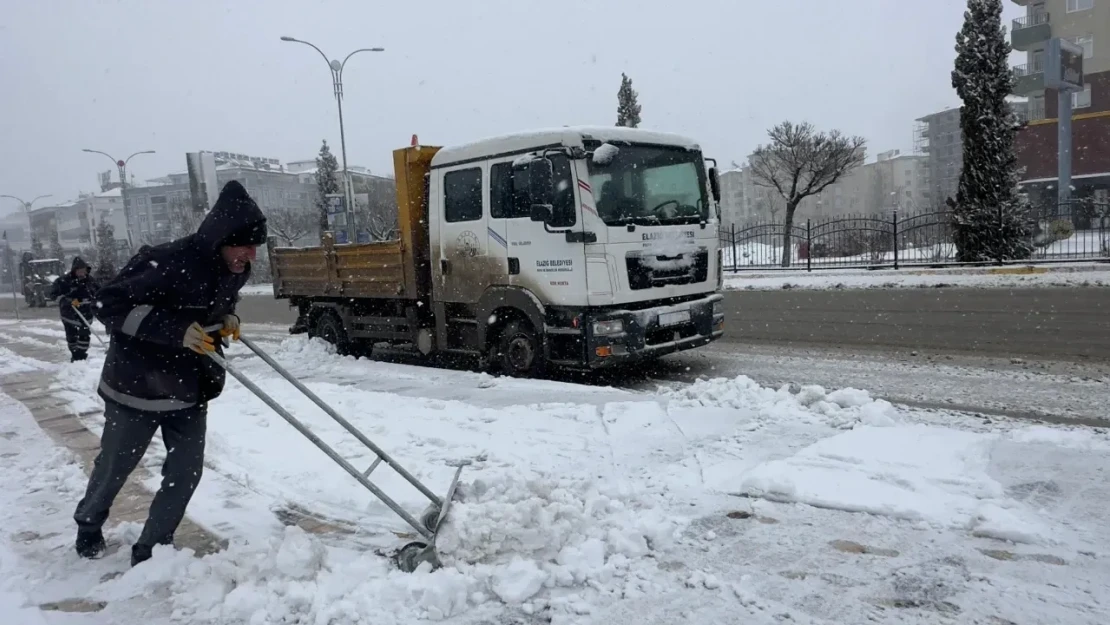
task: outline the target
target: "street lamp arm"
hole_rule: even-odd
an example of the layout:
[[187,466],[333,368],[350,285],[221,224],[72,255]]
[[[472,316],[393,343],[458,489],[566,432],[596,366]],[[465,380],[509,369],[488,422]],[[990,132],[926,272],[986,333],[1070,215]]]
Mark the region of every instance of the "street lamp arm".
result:
[[113,164],[117,164],[117,159],[106,153],[101,151],[88,149],[82,149],[83,152],[100,154],[105,156],[111,160]]
[[330,69],[330,61],[326,55],[322,50],[315,45],[309,42],[297,39],[290,37],[282,37],[281,39],[284,41],[301,43],[309,46],[316,50],[326,62]]
[[156,152],[153,150],[146,150],[144,151],[140,151],[133,154],[127,157],[124,162],[125,166],[134,156],[142,154],[152,154]]
[[356,54],[362,52],[379,52],[384,51],[384,48],[378,47],[373,48],[368,48],[358,49],[353,51],[345,57],[340,67],[340,72],[341,72],[347,61],[349,59]]

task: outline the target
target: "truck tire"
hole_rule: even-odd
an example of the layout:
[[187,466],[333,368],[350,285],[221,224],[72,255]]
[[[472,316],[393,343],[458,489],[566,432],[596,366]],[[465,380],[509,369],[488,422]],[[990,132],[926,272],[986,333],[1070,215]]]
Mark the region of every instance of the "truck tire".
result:
[[335,345],[337,353],[342,356],[349,356],[352,352],[352,345],[343,326],[337,315],[331,312],[325,312],[316,317],[314,337],[315,336]]
[[499,334],[496,344],[496,352],[493,361],[503,374],[513,377],[525,378],[541,376],[545,371],[547,363],[542,344],[537,334],[527,322],[516,320],[508,323]]

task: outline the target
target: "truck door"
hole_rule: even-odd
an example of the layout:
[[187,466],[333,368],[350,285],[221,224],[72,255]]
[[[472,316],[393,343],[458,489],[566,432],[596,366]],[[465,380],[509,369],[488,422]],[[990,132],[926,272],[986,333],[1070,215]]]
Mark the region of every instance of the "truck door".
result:
[[569,242],[565,231],[581,231],[581,226],[570,160],[566,155],[560,153],[547,156],[552,161],[555,192],[551,222],[545,223],[531,220],[531,200],[527,169],[519,167],[512,169],[512,207],[507,211],[508,248],[511,284],[532,291],[545,305],[586,306],[586,272],[584,246],[581,241]]
[[439,188],[442,195],[440,205],[442,212],[440,223],[438,277],[434,284],[439,288],[435,299],[445,302],[476,304],[490,282],[491,262],[499,259],[488,256],[487,216],[488,212],[484,182],[489,170],[488,164],[460,165],[444,172]]

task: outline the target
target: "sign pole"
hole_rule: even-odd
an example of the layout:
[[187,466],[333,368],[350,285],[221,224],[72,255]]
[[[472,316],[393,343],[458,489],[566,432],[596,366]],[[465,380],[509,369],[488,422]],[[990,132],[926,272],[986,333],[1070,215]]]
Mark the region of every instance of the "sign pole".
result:
[[4,232],[4,238],[5,248],[9,275],[12,281],[12,290],[13,308],[17,320],[21,319],[18,304],[17,278],[15,270],[14,256],[11,251],[11,244]]
[[1072,162],[1072,91],[1061,89],[1058,94],[1058,201],[1062,206],[1070,202]]
[[1069,203],[1071,198],[1072,143],[1072,93],[1084,90],[1084,49],[1073,42],[1057,37],[1049,40],[1045,57],[1045,88],[1057,90],[1058,97],[1058,109],[1057,113],[1058,135],[1058,204],[1062,206]]

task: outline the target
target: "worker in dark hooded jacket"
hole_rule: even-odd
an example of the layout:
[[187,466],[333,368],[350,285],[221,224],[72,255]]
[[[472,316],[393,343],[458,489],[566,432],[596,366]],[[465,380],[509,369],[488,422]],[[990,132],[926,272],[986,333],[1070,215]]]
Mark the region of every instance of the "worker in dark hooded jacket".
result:
[[146,451],[155,432],[160,429],[167,453],[162,470],[163,481],[153,500],[144,529],[132,549],[132,566],[150,558],[155,544],[170,544],[202,475],[208,403],[222,394],[226,372],[208,356],[208,352],[222,353],[219,336],[238,338],[240,320],[234,312],[240,289],[248,280],[258,246],[264,243],[267,232],[265,216],[240,183],[232,181],[225,186],[213,208],[193,235],[137,253],[111,282],[103,286],[96,296],[96,316],[107,327],[111,338],[97,392],[105,401],[105,421],[101,442],[85,494],[73,514],[78,527],[76,550],[81,557],[96,558],[106,549],[102,529],[115,497]]
[[86,359],[91,337],[90,329],[87,324],[93,318],[92,298],[97,289],[97,281],[89,275],[90,266],[80,257],[74,257],[69,273],[56,279],[52,285],[48,297],[57,301],[72,362]]

